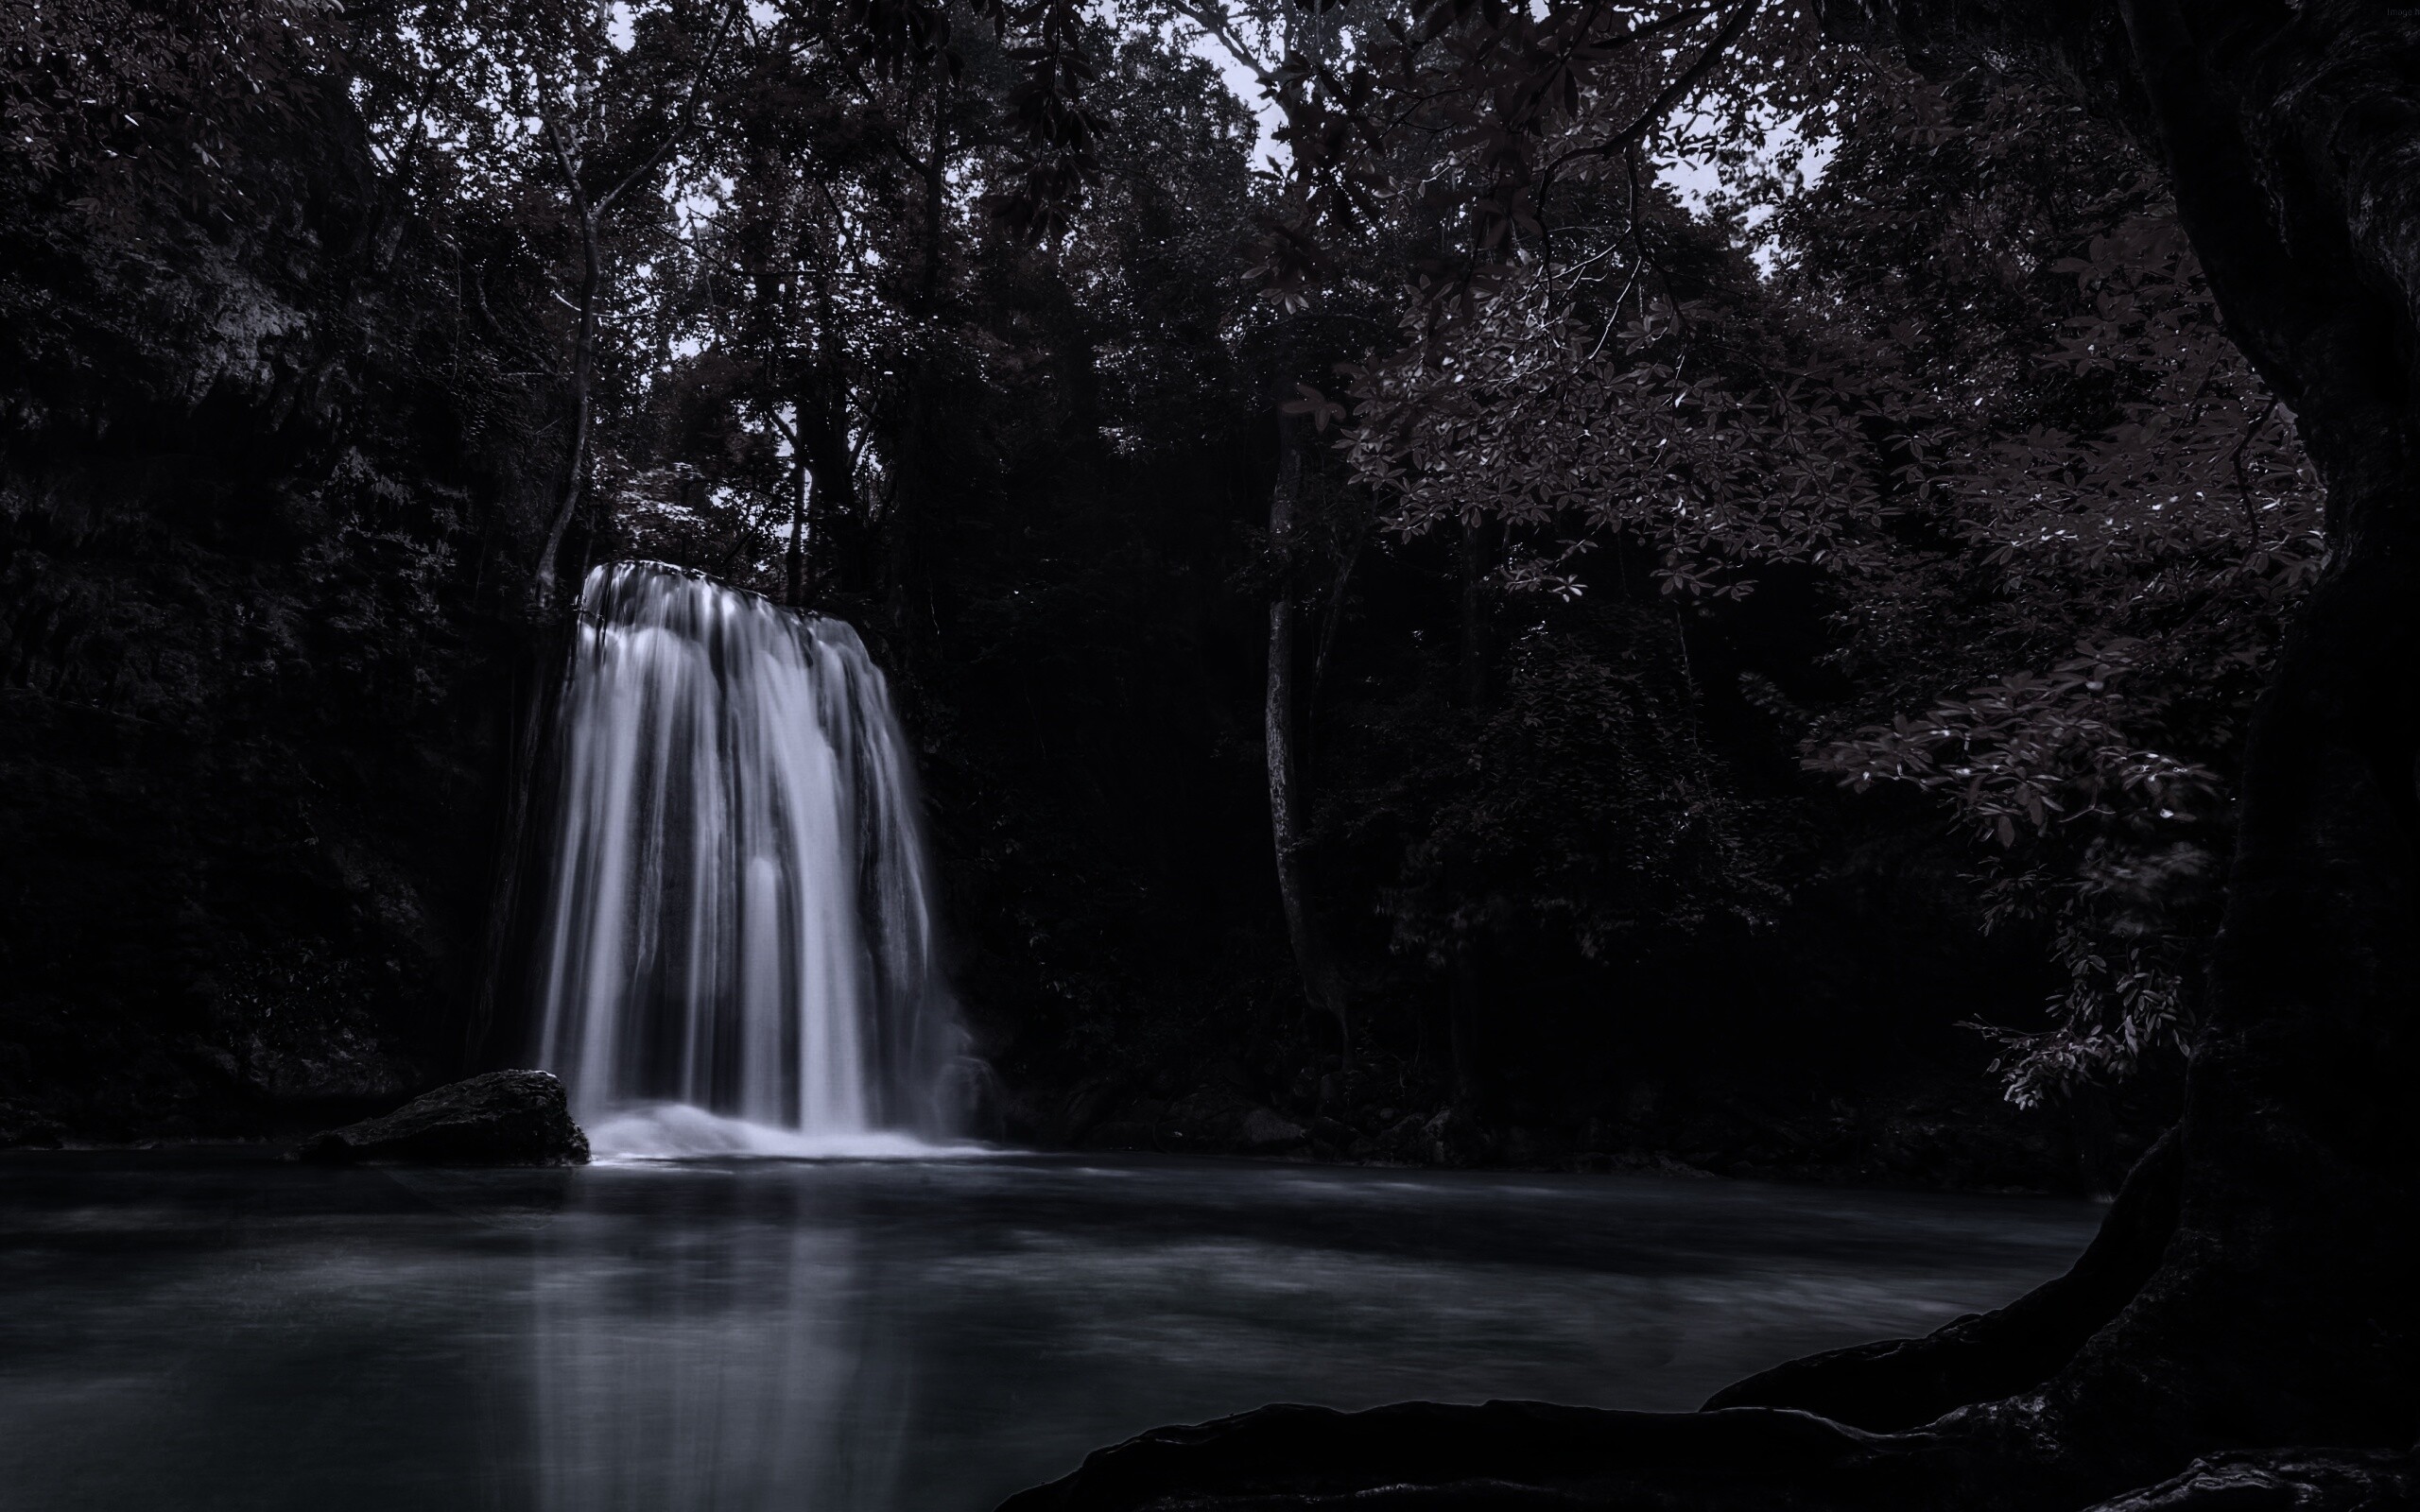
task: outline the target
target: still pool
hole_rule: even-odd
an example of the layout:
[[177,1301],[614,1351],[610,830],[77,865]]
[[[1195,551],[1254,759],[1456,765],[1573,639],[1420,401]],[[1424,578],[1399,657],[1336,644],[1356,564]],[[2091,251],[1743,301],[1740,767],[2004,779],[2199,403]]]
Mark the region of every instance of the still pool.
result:
[[1132,1432],[1288,1400],[1353,1408],[1394,1400],[1520,1398],[1685,1411],[1728,1382],[1789,1355],[1921,1330],[2007,1299],[2064,1268],[2089,1239],[2100,1211],[2083,1202],[1859,1192],[1630,1177],[1404,1172],[1164,1159],[1002,1156],[931,1161],[709,1160],[499,1173],[304,1169],[243,1150],[0,1155],[0,1504],[7,1512],[525,1508],[562,1512],[978,1512]]

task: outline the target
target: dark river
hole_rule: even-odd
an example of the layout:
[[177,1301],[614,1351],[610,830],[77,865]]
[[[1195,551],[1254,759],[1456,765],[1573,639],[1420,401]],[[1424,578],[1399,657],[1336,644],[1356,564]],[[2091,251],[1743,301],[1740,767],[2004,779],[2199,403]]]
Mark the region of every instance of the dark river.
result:
[[2063,1269],[2089,1238],[2100,1210],[2081,1202],[1898,1194],[1640,1177],[1421,1173],[1126,1158],[1014,1157],[897,1163],[717,1162],[493,1174],[302,1169],[245,1152],[0,1155],[0,1505],[9,1512],[532,1508],[559,1512],[977,1512],[1134,1431],[1287,1400],[1353,1407],[1400,1399],[1532,1398],[1634,1408],[1690,1409],[1721,1384],[1789,1355],[1940,1324],[2003,1300]]

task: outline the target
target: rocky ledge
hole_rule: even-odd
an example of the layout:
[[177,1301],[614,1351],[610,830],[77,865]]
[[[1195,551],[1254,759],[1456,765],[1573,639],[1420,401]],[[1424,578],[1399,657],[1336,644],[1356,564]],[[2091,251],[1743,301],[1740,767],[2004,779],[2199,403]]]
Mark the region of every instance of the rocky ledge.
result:
[[549,1073],[525,1070],[487,1073],[428,1091],[392,1112],[315,1136],[292,1152],[298,1160],[335,1164],[373,1161],[463,1165],[562,1166],[585,1164],[591,1159],[588,1138],[570,1116],[562,1084]]

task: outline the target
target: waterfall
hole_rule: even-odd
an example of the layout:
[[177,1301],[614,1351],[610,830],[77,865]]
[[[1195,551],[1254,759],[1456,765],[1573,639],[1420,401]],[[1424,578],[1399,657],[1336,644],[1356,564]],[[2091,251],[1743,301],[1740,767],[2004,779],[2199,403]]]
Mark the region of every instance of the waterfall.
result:
[[[628,562],[596,568],[585,580],[559,729],[554,841],[539,938],[540,1064],[563,1077],[583,1123],[650,1105],[681,1105],[791,1135],[773,1147],[804,1150],[891,1130],[929,1138],[955,1133],[964,1037],[935,959],[934,922],[910,763],[880,673],[853,628],[660,563]],[[683,1112],[666,1126],[695,1134],[720,1122]]]

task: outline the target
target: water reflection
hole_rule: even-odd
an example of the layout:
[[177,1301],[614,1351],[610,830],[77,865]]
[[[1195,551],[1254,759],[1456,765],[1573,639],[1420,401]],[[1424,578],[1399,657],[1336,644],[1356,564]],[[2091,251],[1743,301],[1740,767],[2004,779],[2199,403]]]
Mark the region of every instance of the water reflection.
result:
[[0,1506],[121,1512],[172,1505],[354,1512],[796,1509],[800,1512],[977,1512],[1133,1431],[1290,1399],[1351,1408],[1401,1398],[1530,1398],[1685,1410],[1727,1381],[1788,1355],[1938,1323],[2005,1298],[2065,1266],[2099,1216],[2087,1204],[1794,1190],[1716,1182],[1340,1171],[1236,1163],[1025,1159],[925,1163],[740,1161],[549,1173],[323,1172],[231,1157],[0,1155]]
[[879,1295],[883,1277],[843,1212],[816,1211],[793,1189],[746,1211],[693,1211],[632,1236],[629,1249],[600,1258],[581,1233],[557,1237],[538,1257],[531,1317],[536,1505],[547,1512],[656,1512],[674,1506],[727,1512],[807,1508],[889,1508],[900,1505],[898,1487],[917,1368],[902,1309]]
[[578,1174],[570,1169],[504,1170],[379,1168],[377,1174],[431,1207],[487,1227],[531,1231],[548,1226],[562,1212],[570,1199]]

